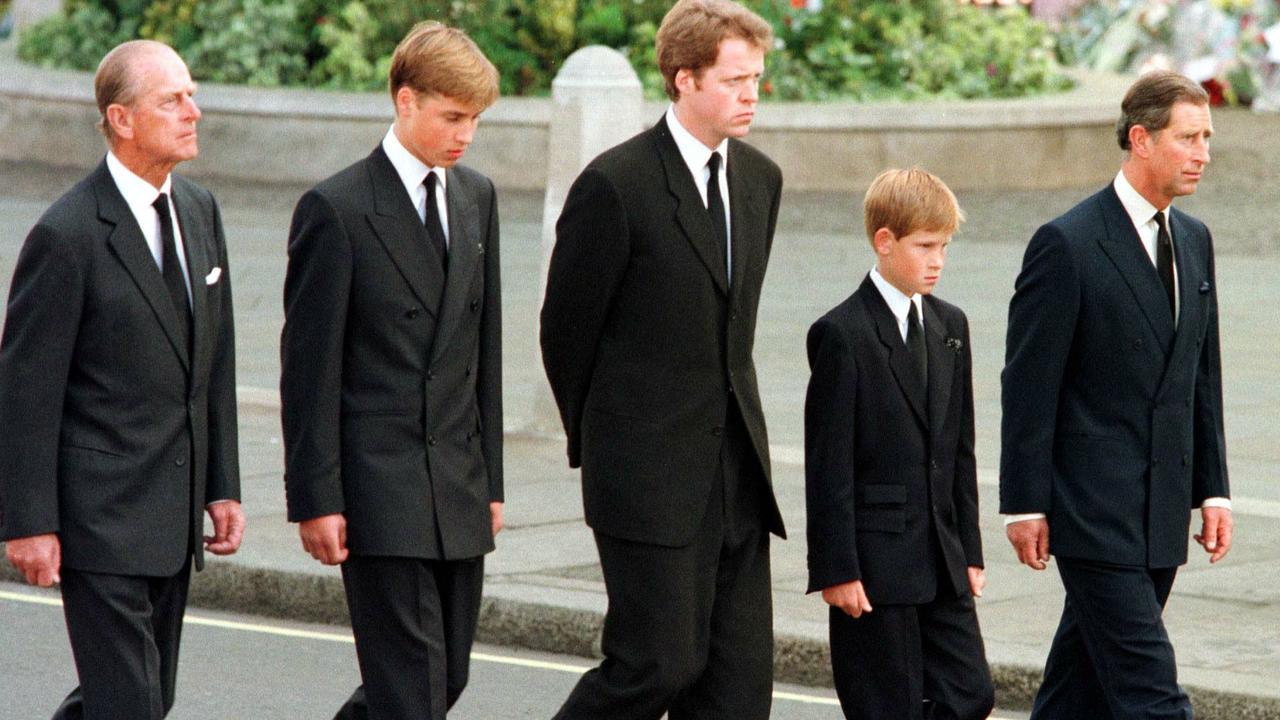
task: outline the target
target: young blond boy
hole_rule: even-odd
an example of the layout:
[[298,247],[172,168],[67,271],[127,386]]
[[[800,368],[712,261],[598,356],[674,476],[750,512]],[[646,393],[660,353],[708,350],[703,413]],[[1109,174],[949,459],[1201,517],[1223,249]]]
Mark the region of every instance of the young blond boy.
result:
[[953,194],[940,179],[920,169],[881,172],[864,196],[866,232],[876,255],[876,265],[852,295],[813,324],[806,340],[811,371],[805,410],[806,478],[809,592],[820,592],[830,607],[830,637],[835,685],[846,717],[861,720],[982,720],[993,708],[993,690],[973,602],[984,585],[976,484],[969,332],[964,312],[931,294],[942,273],[948,243],[963,217]]

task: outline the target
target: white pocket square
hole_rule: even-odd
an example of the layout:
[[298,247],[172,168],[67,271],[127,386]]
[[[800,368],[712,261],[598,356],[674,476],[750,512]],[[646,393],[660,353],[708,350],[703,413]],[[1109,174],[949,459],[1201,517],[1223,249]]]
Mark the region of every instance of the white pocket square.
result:
[[220,278],[222,271],[220,267],[214,267],[205,278],[205,285],[212,285],[217,283]]

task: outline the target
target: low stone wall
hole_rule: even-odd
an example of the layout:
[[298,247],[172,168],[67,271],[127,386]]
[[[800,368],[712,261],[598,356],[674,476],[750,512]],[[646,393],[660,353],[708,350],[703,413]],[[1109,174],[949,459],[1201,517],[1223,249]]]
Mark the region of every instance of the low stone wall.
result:
[[[954,189],[1053,188],[1105,183],[1120,161],[1112,130],[1127,79],[1105,76],[1083,76],[1080,87],[1066,94],[1016,100],[907,103],[762,103],[750,140],[781,164],[788,189],[861,192],[884,167],[920,165],[942,176]],[[365,155],[380,139],[391,122],[391,100],[384,94],[204,85],[197,96],[202,109],[200,158],[184,166],[184,175],[309,185]],[[99,161],[105,147],[93,126],[97,119],[90,73],[43,70],[17,62],[12,40],[0,44],[0,160],[35,161],[59,166],[88,167]],[[486,112],[466,161],[506,189],[540,190],[545,184],[551,100],[540,98],[504,98]],[[647,103],[645,113],[656,121],[664,109],[663,103]]]

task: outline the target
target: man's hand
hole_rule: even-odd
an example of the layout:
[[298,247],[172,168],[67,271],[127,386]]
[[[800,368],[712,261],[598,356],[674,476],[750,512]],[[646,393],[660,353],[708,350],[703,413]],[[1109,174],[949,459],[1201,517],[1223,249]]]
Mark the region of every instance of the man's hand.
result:
[[228,500],[209,504],[206,510],[212,521],[214,534],[203,536],[205,549],[216,555],[229,555],[235,553],[240,546],[246,525],[246,521],[240,501]]
[[304,548],[313,558],[327,565],[335,565],[344,562],[348,556],[346,544],[346,520],[344,515],[339,512],[302,521],[299,525],[299,533]]
[[1206,552],[1211,553],[1210,562],[1215,563],[1221,559],[1229,552],[1232,542],[1234,523],[1232,513],[1229,508],[1215,507],[1205,507],[1201,509],[1202,519],[1202,526],[1201,533],[1194,536],[1195,541],[1203,546]]
[[1010,523],[1006,527],[1006,534],[1013,547],[1020,562],[1036,570],[1045,570],[1050,556],[1049,545],[1049,528],[1047,519],[1039,518]]
[[980,598],[986,582],[984,570],[982,567],[974,566],[969,566],[967,569],[969,584],[974,597]]
[[496,538],[498,534],[504,527],[503,502],[491,502],[489,506],[491,513],[491,528],[492,536]]
[[55,532],[10,540],[6,542],[6,554],[10,563],[25,576],[26,581],[30,584],[42,587],[49,587],[60,582],[60,541]]
[[863,585],[860,580],[856,580],[829,587],[822,591],[823,600],[829,604],[842,610],[851,617],[858,618],[865,612],[869,613],[873,609],[865,592]]

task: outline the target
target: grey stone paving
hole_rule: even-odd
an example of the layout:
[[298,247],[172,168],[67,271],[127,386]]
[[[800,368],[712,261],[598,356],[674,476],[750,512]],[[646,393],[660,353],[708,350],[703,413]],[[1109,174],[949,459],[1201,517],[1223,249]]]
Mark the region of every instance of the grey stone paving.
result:
[[[1279,383],[1280,326],[1272,309],[1280,306],[1280,140],[1280,119],[1239,113],[1216,113],[1215,159],[1198,195],[1178,204],[1208,222],[1217,241],[1229,457],[1238,521],[1237,547],[1222,565],[1211,569],[1199,555],[1182,571],[1166,615],[1186,684],[1280,699],[1280,506]],[[578,478],[566,468],[561,441],[536,432],[535,398],[544,383],[534,333],[539,289],[541,198],[531,193],[501,194],[504,289],[508,528],[488,562],[489,596],[598,612],[605,607],[591,535],[582,524]],[[996,513],[995,472],[999,454],[999,386],[1006,308],[1026,240],[1037,225],[1096,189],[967,193],[959,197],[970,218],[953,244],[939,295],[966,309],[972,326],[983,519],[989,582],[979,608],[992,662],[1011,665],[1041,665],[1062,603],[1055,573],[1034,573],[1015,564]],[[860,231],[860,198],[847,195],[787,195],[762,301],[756,357],[775,458],[775,483],[792,538],[772,546],[778,634],[825,639],[825,609],[819,599],[802,595],[805,581],[801,411],[807,375],[802,339],[810,322],[853,290],[873,261]],[[292,205],[303,188],[235,186],[213,182],[229,237],[237,323],[244,503],[252,524],[237,565],[337,577],[301,552],[294,529],[284,521],[279,423],[275,407],[285,239]],[[77,179],[74,173],[42,166],[0,165],[0,291],[6,295],[12,266],[25,233],[47,204]]]

